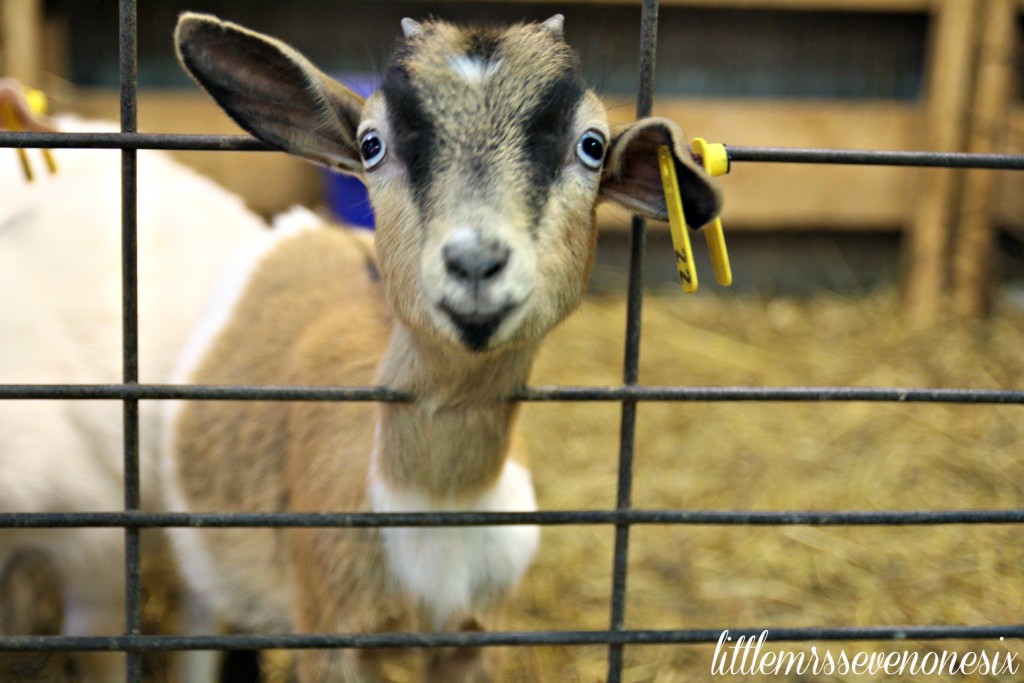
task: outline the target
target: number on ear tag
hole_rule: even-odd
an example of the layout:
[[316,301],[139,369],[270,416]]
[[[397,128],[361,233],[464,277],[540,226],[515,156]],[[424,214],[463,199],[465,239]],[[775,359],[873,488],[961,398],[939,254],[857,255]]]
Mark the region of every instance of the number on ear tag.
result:
[[668,146],[660,146],[659,151],[659,162],[676,261],[681,286],[684,292],[692,294],[697,291],[698,285],[697,273],[694,264],[693,253],[685,219],[672,152]]

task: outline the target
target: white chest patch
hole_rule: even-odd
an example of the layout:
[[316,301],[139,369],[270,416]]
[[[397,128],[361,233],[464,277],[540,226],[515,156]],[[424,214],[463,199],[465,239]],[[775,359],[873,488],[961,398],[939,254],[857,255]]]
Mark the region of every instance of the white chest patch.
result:
[[[432,618],[434,628],[443,628],[451,618],[473,613],[476,607],[485,605],[514,586],[525,572],[539,545],[539,526],[521,526],[420,528],[383,528],[381,534],[391,570],[401,585],[420,601]],[[529,471],[519,464],[508,461],[496,485],[490,490],[470,501],[440,501],[419,493],[394,490],[378,478],[370,482],[369,490],[373,509],[378,512],[483,511],[535,511],[537,507]]]
[[462,55],[456,55],[449,58],[448,62],[454,73],[468,83],[479,84],[491,77],[501,67],[501,60],[487,60],[477,57]]

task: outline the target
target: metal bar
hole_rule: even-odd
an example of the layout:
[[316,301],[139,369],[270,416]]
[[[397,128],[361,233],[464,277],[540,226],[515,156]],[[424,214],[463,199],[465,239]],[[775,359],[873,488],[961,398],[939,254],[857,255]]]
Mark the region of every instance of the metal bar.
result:
[[129,398],[145,400],[202,400],[333,401],[375,401],[392,402],[412,400],[412,396],[386,387],[366,386],[339,387],[291,386],[211,385],[139,384],[0,384],[0,400],[11,399],[122,400]]
[[916,166],[962,168],[982,168],[1012,170],[1024,170],[1024,155],[960,153],[918,151],[897,151],[842,149],[821,149],[770,147],[749,147],[728,145],[727,150],[730,162],[768,162],[893,166]]
[[[138,214],[137,150],[122,149],[122,215],[123,381],[126,386],[137,385],[139,378],[138,367],[139,363],[137,230]],[[119,31],[120,121],[122,133],[137,134],[138,72],[137,45],[137,9],[135,0],[121,0],[119,4]],[[124,505],[127,513],[140,508],[139,443],[139,399],[127,397],[123,399],[123,465]],[[125,632],[127,636],[140,636],[142,617],[140,541],[140,528],[125,526]],[[128,646],[126,652],[126,683],[141,683],[142,671],[141,652]]]
[[224,385],[107,384],[103,385],[0,385],[0,400],[11,399],[25,400],[40,399],[79,400],[219,400],[242,401],[299,401],[406,402],[413,399],[409,395],[383,387],[367,386],[337,387]]
[[[646,222],[644,218],[634,215],[631,224],[631,232],[623,373],[623,386],[634,387],[639,382],[639,365],[646,242]],[[636,112],[638,119],[650,116],[653,109],[658,17],[658,0],[645,0],[642,4],[637,103]],[[632,506],[633,467],[636,441],[637,402],[634,397],[622,400],[619,441],[619,464],[617,476],[616,507],[617,512],[627,512]],[[625,628],[629,555],[630,523],[619,522],[615,526],[612,578],[610,601],[610,630],[621,631]],[[624,648],[621,644],[610,644],[608,652],[608,683],[619,683],[622,677]]]
[[114,512],[0,513],[0,528],[153,528],[181,527],[202,528],[249,528],[253,527],[286,528],[450,527],[522,525],[533,524],[548,526],[642,525],[735,526],[842,526],[847,527],[973,525],[1000,525],[1024,523],[1024,509],[847,511],[788,510],[770,511],[744,510],[676,510],[631,508],[606,510],[556,510],[525,512],[478,512],[468,511],[403,513],[339,512],[298,513],[280,512],[248,513],[176,513],[129,511]]
[[0,131],[0,147],[25,148],[75,148],[132,150],[147,149],[205,151],[278,151],[258,140],[246,135],[155,134],[134,132],[128,133],[19,133]]
[[1024,390],[1010,390],[874,387],[747,387],[737,386],[703,387],[652,386],[635,385],[615,387],[529,387],[514,398],[523,401],[611,401],[624,400],[677,402],[854,402],[998,404],[1011,405],[1024,403]]
[[1024,624],[974,625],[774,628],[770,626],[714,629],[573,631],[488,631],[479,632],[308,634],[170,636],[162,635],[136,635],[103,637],[75,636],[0,636],[0,652],[31,651],[114,651],[118,650],[151,651],[227,649],[253,650],[264,649],[434,648],[558,645],[564,646],[705,644],[717,642],[726,629],[732,637],[754,638],[766,631],[769,642],[834,642],[838,641],[877,642],[937,641],[955,639],[991,640],[1024,638]]
[[[938,152],[911,150],[830,149],[727,145],[730,163],[745,162],[776,163],[799,163],[840,165],[908,166],[1024,170],[1024,155]],[[146,149],[207,151],[277,151],[266,144],[247,135],[153,134],[141,133],[48,133],[0,131],[0,147],[21,148],[81,148]]]
[[[619,386],[548,386],[526,387],[511,400],[531,402],[613,402],[630,401],[653,402],[839,402],[928,403],[986,405],[1024,405],[1024,390],[952,388],[877,387],[824,386],[818,387],[745,387],[741,386],[701,387],[623,385]],[[85,384],[0,385],[0,400],[214,400],[237,401],[300,401],[407,402],[413,400],[410,395],[379,386],[354,386],[348,387],[306,386],[189,385],[135,384],[89,385]]]

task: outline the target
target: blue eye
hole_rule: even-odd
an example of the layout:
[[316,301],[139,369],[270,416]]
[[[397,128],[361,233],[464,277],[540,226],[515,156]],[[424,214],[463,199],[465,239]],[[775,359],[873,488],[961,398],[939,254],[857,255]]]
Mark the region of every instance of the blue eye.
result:
[[578,159],[588,168],[592,170],[598,170],[602,165],[606,149],[606,141],[604,135],[598,131],[594,130],[589,130],[582,135],[577,144],[576,149]]
[[371,130],[363,134],[360,140],[360,155],[365,169],[369,170],[375,167],[382,161],[386,154],[386,147],[378,132]]

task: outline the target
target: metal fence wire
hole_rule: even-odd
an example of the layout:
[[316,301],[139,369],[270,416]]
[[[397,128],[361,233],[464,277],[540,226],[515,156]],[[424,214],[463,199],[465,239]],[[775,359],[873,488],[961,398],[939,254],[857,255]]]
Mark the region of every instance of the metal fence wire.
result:
[[[267,151],[267,145],[245,136],[153,135],[137,133],[137,49],[136,0],[119,0],[121,133],[76,134],[0,132],[0,147],[107,148],[122,149],[123,383],[114,385],[0,385],[0,399],[120,400],[124,407],[124,512],[0,514],[0,528],[124,527],[126,543],[126,633],[110,637],[0,636],[0,651],[124,651],[127,655],[127,682],[141,683],[141,652],[190,649],[343,648],[569,645],[607,645],[609,683],[622,680],[624,647],[631,645],[716,643],[722,631],[699,629],[638,630],[624,627],[630,528],[636,525],[764,525],[877,526],[1024,524],[1024,509],[915,511],[719,511],[634,509],[630,503],[638,403],[648,401],[693,402],[754,401],[791,402],[854,401],[1024,405],[1024,391],[906,388],[814,387],[691,387],[638,385],[638,375],[646,224],[641,218],[632,219],[625,350],[622,385],[601,387],[528,387],[517,398],[523,401],[593,401],[621,403],[618,486],[615,509],[494,513],[469,512],[380,514],[320,513],[219,514],[145,513],[139,510],[139,401],[181,399],[257,401],[402,401],[410,398],[382,387],[270,387],[141,385],[138,380],[137,271],[136,254],[137,202],[136,153],[138,149]],[[141,633],[140,529],[163,527],[276,527],[459,526],[514,524],[565,525],[614,525],[615,533],[609,627],[603,630],[455,633],[383,633],[365,634],[157,636]],[[894,151],[806,149],[729,146],[730,161],[1024,169],[1024,156]],[[842,627],[771,628],[772,640],[780,642],[922,640],[1024,638],[1024,624],[982,626]],[[648,116],[652,106],[658,12],[658,0],[644,0],[642,7],[637,115]],[[763,628],[729,629],[734,636],[757,636]]]

